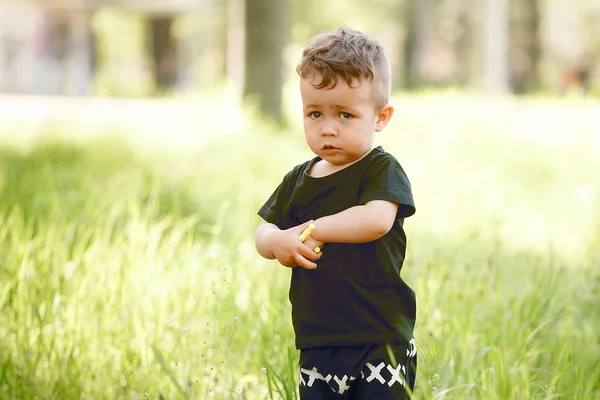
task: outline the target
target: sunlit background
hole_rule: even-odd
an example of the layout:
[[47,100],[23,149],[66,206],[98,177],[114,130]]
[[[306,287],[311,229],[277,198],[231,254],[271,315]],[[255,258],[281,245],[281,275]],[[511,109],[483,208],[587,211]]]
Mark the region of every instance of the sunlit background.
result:
[[418,212],[405,222],[409,241],[403,277],[418,294],[417,344],[420,358],[415,399],[600,399],[600,2],[594,0],[416,0],[302,1],[298,0],[0,0],[0,399],[297,399],[297,359],[287,297],[290,270],[259,257],[252,242],[259,208],[289,169],[313,156],[303,140],[296,66],[305,42],[316,32],[350,26],[379,38],[392,63],[394,119],[375,141],[398,158],[412,182]]

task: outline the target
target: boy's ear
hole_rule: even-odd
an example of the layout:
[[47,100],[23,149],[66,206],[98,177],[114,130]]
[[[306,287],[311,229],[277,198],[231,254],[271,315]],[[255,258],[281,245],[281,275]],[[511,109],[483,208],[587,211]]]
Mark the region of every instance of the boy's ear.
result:
[[375,130],[378,132],[382,131],[387,125],[389,122],[394,112],[394,107],[390,104],[386,104],[380,109],[376,124]]

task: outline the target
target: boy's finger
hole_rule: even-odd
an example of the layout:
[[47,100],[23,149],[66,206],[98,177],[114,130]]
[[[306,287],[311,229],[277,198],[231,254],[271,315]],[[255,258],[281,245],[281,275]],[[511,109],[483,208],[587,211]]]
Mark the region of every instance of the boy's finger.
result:
[[321,256],[321,253],[317,253],[311,248],[305,245],[303,245],[299,247],[298,251],[302,256],[310,261],[314,262],[318,260]]
[[316,264],[308,260],[298,253],[297,252],[294,258],[298,266],[309,270],[313,270],[317,268]]
[[316,241],[310,237],[309,237],[302,243],[310,249],[318,253],[320,251],[317,251],[314,249],[318,247],[321,251],[323,247],[325,245],[321,242]]

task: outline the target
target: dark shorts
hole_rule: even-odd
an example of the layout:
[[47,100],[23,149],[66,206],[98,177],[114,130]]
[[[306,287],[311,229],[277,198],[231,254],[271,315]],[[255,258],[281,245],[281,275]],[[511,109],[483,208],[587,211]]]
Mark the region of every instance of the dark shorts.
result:
[[383,345],[340,347],[326,347],[302,349],[300,353],[299,368],[299,387],[301,400],[339,399],[348,399],[379,400],[392,399],[396,400],[409,399],[414,389],[417,363],[417,358],[414,339],[407,344],[387,346]]

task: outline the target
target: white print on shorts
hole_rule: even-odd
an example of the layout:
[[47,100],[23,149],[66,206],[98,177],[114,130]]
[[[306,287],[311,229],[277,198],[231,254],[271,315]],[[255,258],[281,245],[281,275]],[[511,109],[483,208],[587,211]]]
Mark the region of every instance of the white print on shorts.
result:
[[[366,380],[367,383],[373,383],[386,384],[391,388],[394,384],[405,385],[406,368],[403,364],[395,366],[381,362],[377,366],[367,362],[364,369],[360,373],[360,379]],[[326,382],[333,392],[340,394],[344,394],[351,387],[348,385],[358,377],[344,375],[341,377],[329,374],[325,375],[319,372],[317,368],[307,369],[299,367],[299,373],[300,385],[310,387],[318,380]],[[414,339],[409,340],[409,348],[407,348],[407,356],[413,358],[416,354],[416,345]]]

